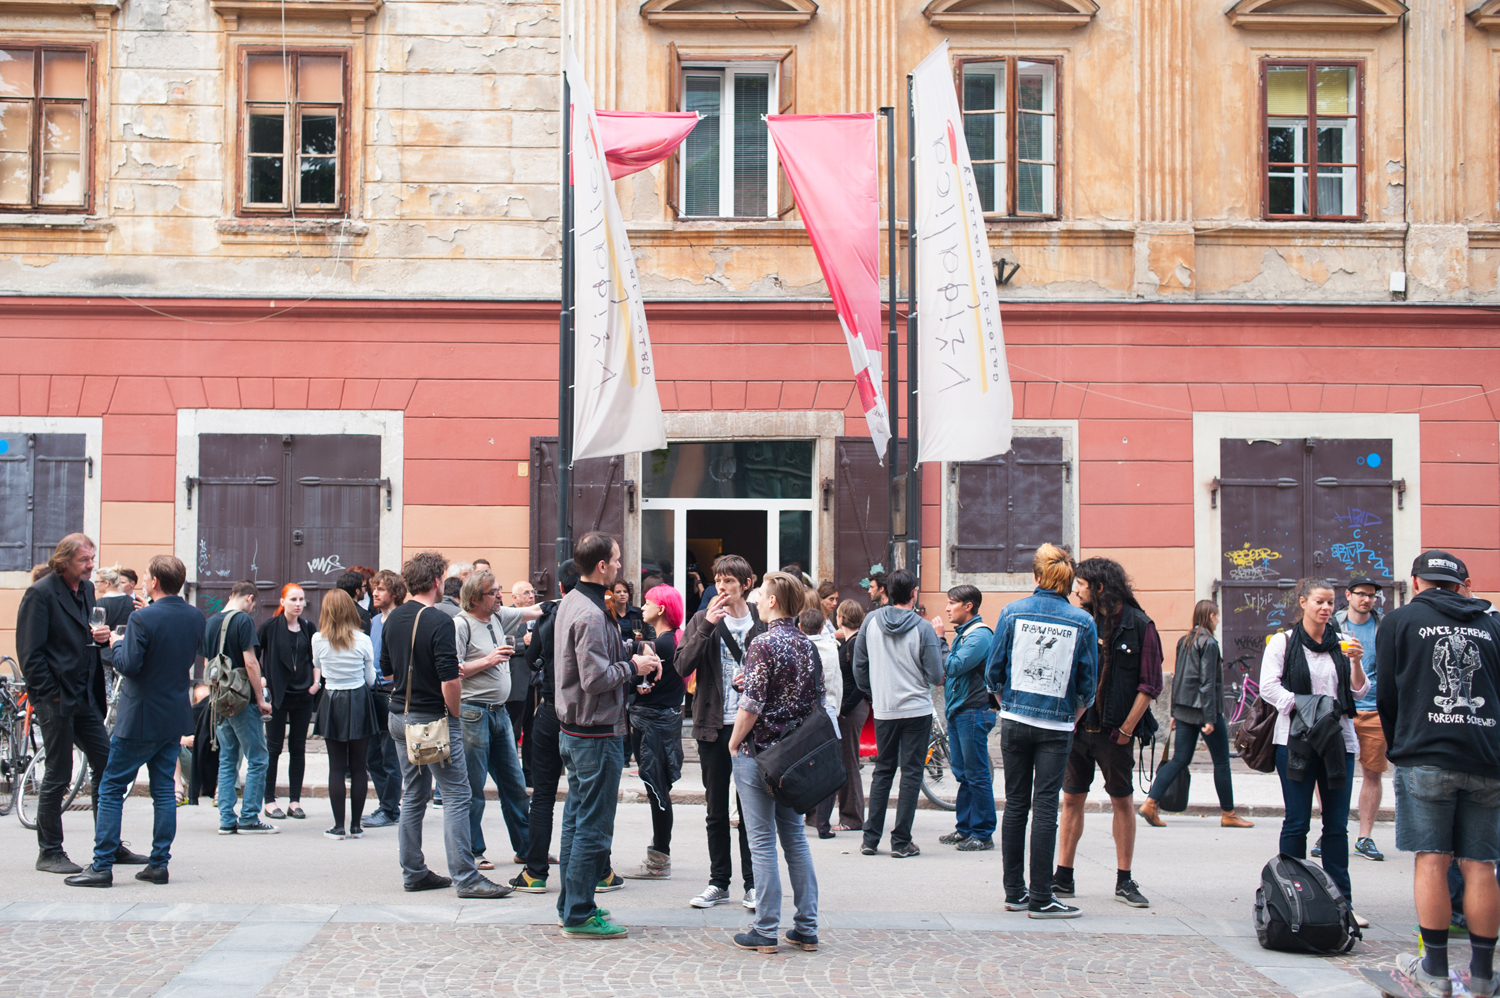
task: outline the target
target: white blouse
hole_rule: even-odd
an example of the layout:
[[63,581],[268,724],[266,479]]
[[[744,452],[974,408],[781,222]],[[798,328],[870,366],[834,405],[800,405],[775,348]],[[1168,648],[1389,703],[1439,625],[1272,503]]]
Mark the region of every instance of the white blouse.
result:
[[353,645],[348,649],[340,651],[332,648],[323,633],[314,633],[311,645],[314,664],[319,669],[323,687],[329,690],[357,689],[375,684],[375,672],[373,646],[370,637],[361,631],[355,631]]
[[[1263,657],[1260,680],[1260,695],[1278,711],[1273,740],[1275,745],[1283,746],[1288,743],[1291,714],[1294,710],[1296,695],[1281,685],[1287,647],[1288,631],[1278,631],[1268,642]],[[1338,696],[1336,665],[1330,654],[1304,649],[1311,680],[1311,692],[1316,695]],[[1347,752],[1358,753],[1358,744],[1351,718],[1343,717],[1339,719]],[[1351,691],[1358,696],[1366,688],[1367,681],[1362,669],[1354,666],[1351,660]]]

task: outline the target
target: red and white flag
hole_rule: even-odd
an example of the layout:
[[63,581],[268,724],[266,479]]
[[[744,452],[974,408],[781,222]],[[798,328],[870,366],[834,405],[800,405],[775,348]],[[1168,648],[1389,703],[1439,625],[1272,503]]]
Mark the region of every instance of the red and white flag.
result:
[[767,115],[767,124],[834,304],[850,352],[855,382],[874,445],[883,463],[890,434],[888,409],[881,388],[881,302],[878,273],[880,213],[878,190],[877,123],[874,113],[823,115]]
[[1011,447],[1013,403],[989,243],[953,80],[948,44],[946,40],[912,72],[915,167],[916,268],[918,356],[919,461],[980,461],[1008,451]]
[[604,141],[584,74],[569,43],[565,68],[571,99],[571,180],[574,190],[574,460],[666,448],[667,440],[654,374],[655,366],[637,274],[607,163]]
[[595,116],[600,127],[610,178],[615,180],[649,168],[667,158],[695,127],[700,118],[699,112],[656,112],[596,111]]

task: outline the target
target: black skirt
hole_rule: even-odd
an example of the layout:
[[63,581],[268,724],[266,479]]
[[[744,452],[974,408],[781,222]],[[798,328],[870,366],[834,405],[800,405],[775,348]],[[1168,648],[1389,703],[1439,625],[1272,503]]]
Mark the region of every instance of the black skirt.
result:
[[368,686],[355,689],[341,690],[323,690],[316,710],[315,733],[326,740],[350,741],[372,737],[378,732],[379,728],[374,699]]

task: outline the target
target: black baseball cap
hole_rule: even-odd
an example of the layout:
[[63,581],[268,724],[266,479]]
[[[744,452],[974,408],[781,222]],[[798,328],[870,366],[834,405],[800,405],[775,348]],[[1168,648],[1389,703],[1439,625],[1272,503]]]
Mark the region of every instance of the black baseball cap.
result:
[[1346,590],[1353,590],[1356,586],[1365,585],[1371,586],[1375,588],[1377,593],[1383,590],[1383,586],[1375,580],[1366,576],[1356,576],[1351,578],[1346,587]]
[[1430,581],[1441,581],[1465,584],[1468,577],[1467,567],[1460,559],[1448,552],[1441,550],[1429,550],[1419,555],[1413,563],[1412,576]]

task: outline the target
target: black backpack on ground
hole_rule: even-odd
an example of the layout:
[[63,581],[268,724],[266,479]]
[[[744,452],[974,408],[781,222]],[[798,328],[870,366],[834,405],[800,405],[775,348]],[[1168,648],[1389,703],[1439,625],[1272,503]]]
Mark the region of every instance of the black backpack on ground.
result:
[[1266,864],[1262,872],[1262,884],[1256,894],[1254,921],[1258,939],[1263,948],[1290,952],[1326,955],[1348,952],[1361,937],[1351,907],[1323,868],[1281,853]]

